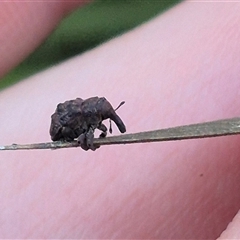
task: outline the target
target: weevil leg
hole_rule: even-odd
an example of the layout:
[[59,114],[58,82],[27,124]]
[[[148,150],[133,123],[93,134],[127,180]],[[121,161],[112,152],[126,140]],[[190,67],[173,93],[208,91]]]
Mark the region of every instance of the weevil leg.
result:
[[77,137],[73,130],[71,128],[67,127],[63,127],[62,130],[62,134],[63,138],[67,141],[70,141],[75,140],[73,139]]
[[98,148],[96,146],[95,147],[93,143],[94,135],[94,129],[91,127],[90,127],[86,134],[86,143],[89,148],[90,149],[94,151]]
[[82,149],[87,151],[88,149],[89,151],[89,147],[87,146],[86,139],[86,133],[82,133],[82,135],[81,133],[77,139],[77,141],[80,145]]
[[102,123],[101,123],[98,128],[98,129],[102,131],[102,132],[99,136],[99,138],[103,138],[107,136],[107,127]]
[[80,145],[82,149],[86,150],[86,151],[90,149],[94,151],[101,146],[96,146],[93,144],[94,134],[94,129],[90,127],[90,128],[87,132],[80,134],[80,135],[77,140]]

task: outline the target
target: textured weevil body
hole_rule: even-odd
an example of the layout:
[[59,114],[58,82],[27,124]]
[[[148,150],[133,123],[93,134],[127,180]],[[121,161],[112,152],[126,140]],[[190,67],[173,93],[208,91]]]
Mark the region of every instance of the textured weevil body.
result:
[[93,97],[85,100],[78,98],[74,100],[67,101],[63,103],[58,104],[55,113],[51,117],[51,122],[50,131],[51,139],[54,141],[64,140],[65,141],[73,141],[76,137],[80,145],[84,150],[89,150],[87,149],[95,150],[97,147],[93,145],[94,132],[96,128],[102,131],[99,137],[106,137],[107,133],[107,127],[101,121],[108,119],[114,121],[121,133],[126,132],[126,128],[122,120],[116,113],[111,104],[103,97]]

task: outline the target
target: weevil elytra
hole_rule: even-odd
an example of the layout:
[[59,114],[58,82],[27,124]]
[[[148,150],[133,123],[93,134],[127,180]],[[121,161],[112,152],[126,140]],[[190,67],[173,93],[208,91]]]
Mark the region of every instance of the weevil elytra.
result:
[[[115,122],[120,132],[122,133],[126,132],[126,128],[122,120],[116,113],[117,108],[114,110],[111,104],[103,97],[93,97],[85,100],[78,98],[58,104],[55,113],[51,117],[50,135],[52,140],[55,141],[63,140],[64,141],[71,141],[77,138],[77,140],[82,148],[86,150],[90,149],[95,151],[98,147],[93,144],[94,132],[96,128],[102,131],[99,137],[106,137],[108,128],[101,122],[104,120],[109,119]],[[120,106],[125,102],[123,102],[118,106]],[[111,131],[111,124],[110,126],[110,133]]]

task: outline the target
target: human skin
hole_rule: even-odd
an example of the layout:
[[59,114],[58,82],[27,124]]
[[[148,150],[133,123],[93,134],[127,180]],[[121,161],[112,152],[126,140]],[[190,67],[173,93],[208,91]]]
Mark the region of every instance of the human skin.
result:
[[[75,149],[1,152],[0,179],[0,238],[138,238],[177,239],[216,239],[227,228],[222,238],[240,238],[240,218],[237,214],[240,206],[240,153],[238,136],[217,138],[116,146],[104,146],[94,152]],[[118,113],[125,123],[128,133],[239,116],[240,112],[239,96],[240,82],[240,52],[239,48],[240,28],[240,3],[184,2],[160,16],[141,26],[88,52],[49,69],[5,90],[0,93],[1,125],[0,142],[4,144],[38,142],[49,141],[50,116],[59,102],[80,97],[84,99],[93,96],[104,96],[116,107],[123,99],[127,103],[119,109]],[[2,74],[13,65],[11,61],[4,67]],[[119,134],[116,126],[113,134]],[[233,222],[227,227],[235,215]]]

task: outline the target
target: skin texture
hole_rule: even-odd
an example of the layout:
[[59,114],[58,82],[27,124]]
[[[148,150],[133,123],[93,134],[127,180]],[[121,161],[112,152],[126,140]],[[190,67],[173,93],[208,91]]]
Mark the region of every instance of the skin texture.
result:
[[[31,151],[1,152],[0,179],[0,234],[2,238],[127,238],[190,239],[216,239],[227,228],[222,238],[240,238],[240,219],[237,213],[240,206],[240,163],[239,136],[209,139],[102,147],[94,152],[86,152],[79,149],[69,149],[50,151],[39,150]],[[78,97],[104,96],[116,107],[120,101],[125,100],[126,104],[118,112],[126,125],[128,132],[134,132],[231,117],[240,116],[239,92],[240,60],[239,42],[240,36],[240,4],[235,2],[184,2],[148,23],[95,49],[36,75],[0,93],[1,125],[0,142],[6,144],[49,141],[50,116],[59,102]],[[2,74],[14,64],[10,60],[2,71]],[[9,60],[16,56],[10,52]],[[233,222],[227,227],[235,215]]]

